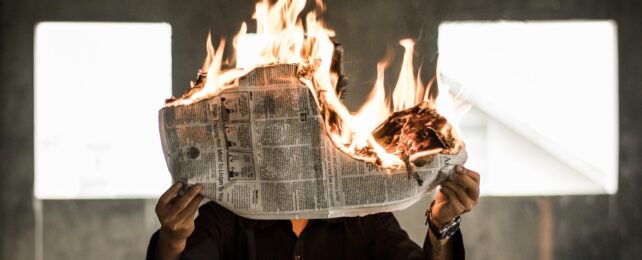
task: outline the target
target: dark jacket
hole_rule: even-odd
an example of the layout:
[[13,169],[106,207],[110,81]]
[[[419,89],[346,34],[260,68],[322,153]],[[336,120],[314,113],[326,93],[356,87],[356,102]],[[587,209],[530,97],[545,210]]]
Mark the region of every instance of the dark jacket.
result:
[[[391,213],[381,213],[358,217],[317,220],[310,220],[298,238],[292,231],[291,221],[287,220],[254,220],[241,217],[213,202],[209,202],[199,208],[199,215],[195,221],[195,231],[187,240],[186,248],[182,255],[182,259],[293,259],[297,260],[320,259],[430,259],[430,244],[427,236],[423,249],[411,240]],[[451,239],[455,249],[454,259],[464,259],[464,250],[462,236],[459,230]],[[158,231],[152,237],[147,252],[147,260],[155,259],[158,236]]]

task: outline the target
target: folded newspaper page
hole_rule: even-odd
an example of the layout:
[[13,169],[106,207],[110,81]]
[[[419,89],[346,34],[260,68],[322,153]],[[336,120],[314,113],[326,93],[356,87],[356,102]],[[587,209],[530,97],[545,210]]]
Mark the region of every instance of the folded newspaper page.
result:
[[457,155],[437,154],[426,164],[415,169],[423,181],[421,186],[403,170],[391,170],[381,169],[370,163],[357,160],[337,149],[323,130],[323,122],[311,93],[297,78],[297,65],[277,65],[257,68],[240,79],[239,87],[225,90],[218,95],[189,105],[166,107],[159,111],[159,120],[162,145],[168,167],[175,181],[180,181],[190,184],[201,183],[203,195],[241,216],[254,219],[284,219],[303,218],[314,219],[364,215],[403,209],[418,201],[442,181],[450,177],[454,166],[463,164],[468,159],[464,148]]

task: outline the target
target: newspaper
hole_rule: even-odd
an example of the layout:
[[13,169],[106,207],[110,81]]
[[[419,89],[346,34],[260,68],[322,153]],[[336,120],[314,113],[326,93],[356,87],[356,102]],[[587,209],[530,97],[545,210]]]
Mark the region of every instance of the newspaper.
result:
[[304,218],[313,219],[363,215],[404,209],[422,198],[440,182],[448,178],[452,173],[454,165],[462,165],[468,158],[464,149],[456,155],[437,154],[430,162],[415,170],[424,181],[421,186],[403,170],[398,171],[381,169],[372,164],[354,159],[336,148],[323,130],[323,124],[313,97],[307,88],[298,81],[296,65],[284,64],[258,68],[240,79],[238,88],[229,89],[214,97],[185,106],[165,107],[158,112],[162,145],[168,167],[175,181],[182,181],[188,184],[201,183],[203,195],[241,216],[254,219],[285,219]]

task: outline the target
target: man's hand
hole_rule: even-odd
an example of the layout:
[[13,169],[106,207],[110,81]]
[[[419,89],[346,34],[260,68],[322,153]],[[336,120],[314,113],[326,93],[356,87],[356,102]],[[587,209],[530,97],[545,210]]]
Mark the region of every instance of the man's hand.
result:
[[194,217],[203,198],[199,193],[203,188],[198,184],[192,186],[182,197],[178,193],[183,186],[182,182],[178,182],[173,185],[160,197],[155,209],[156,213],[161,224],[159,235],[158,248],[158,255],[160,259],[177,259],[185,248],[186,240],[194,230]]
[[439,229],[443,228],[446,224],[456,217],[471,210],[478,203],[479,195],[480,175],[476,172],[465,168],[461,166],[456,166],[452,179],[442,183],[435,195],[435,202],[432,209],[431,218],[431,222],[435,224]]

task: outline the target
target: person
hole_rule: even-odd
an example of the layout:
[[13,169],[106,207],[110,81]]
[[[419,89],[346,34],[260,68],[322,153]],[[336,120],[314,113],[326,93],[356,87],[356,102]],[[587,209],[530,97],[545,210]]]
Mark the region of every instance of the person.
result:
[[[473,209],[478,202],[480,177],[478,173],[457,165],[452,179],[442,183],[437,190],[433,201],[428,208],[426,216],[429,227],[424,244],[423,249],[411,240],[392,214],[388,212],[356,217],[310,220],[253,220],[238,216],[214,202],[209,202],[198,208],[204,197],[198,193],[203,189],[200,185],[194,185],[183,195],[178,195],[184,184],[178,182],[171,186],[159,199],[155,210],[161,225],[160,229],[153,235],[148,246],[146,260],[199,259],[292,259],[296,260],[317,259],[465,259],[462,235],[458,227],[459,216]],[[200,215],[195,219],[197,208]]]

